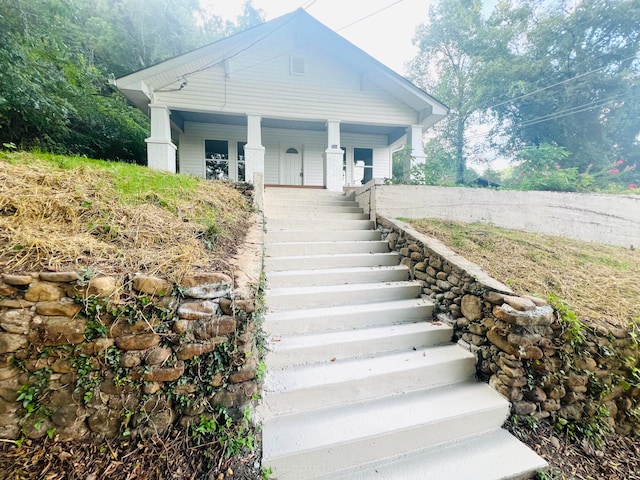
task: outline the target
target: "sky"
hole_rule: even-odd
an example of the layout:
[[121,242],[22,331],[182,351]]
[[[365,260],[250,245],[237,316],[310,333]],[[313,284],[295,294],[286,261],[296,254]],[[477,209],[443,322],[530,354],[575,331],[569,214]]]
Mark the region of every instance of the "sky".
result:
[[[429,0],[369,0],[363,1],[345,0],[274,0],[253,0],[254,7],[262,9],[267,21],[308,5],[307,12],[326,25],[384,64],[402,75],[406,73],[405,64],[415,57],[417,50],[412,43],[416,28],[420,24],[426,22]],[[244,0],[200,0],[212,13],[231,20],[241,13]],[[390,5],[390,7],[354,25],[344,28],[345,26]]]

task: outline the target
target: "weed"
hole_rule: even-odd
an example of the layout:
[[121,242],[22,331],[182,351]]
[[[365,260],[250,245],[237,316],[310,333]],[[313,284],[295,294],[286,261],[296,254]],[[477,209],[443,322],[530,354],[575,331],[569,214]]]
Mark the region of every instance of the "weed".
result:
[[32,372],[28,383],[20,386],[17,392],[17,396],[16,401],[21,402],[26,413],[24,418],[37,414],[48,415],[50,411],[41,403],[48,390],[50,376],[52,372],[50,368],[46,367]]
[[571,344],[574,348],[583,345],[586,340],[586,331],[585,326],[581,323],[576,314],[571,308],[570,304],[553,293],[549,293],[548,298],[549,302],[558,313],[565,332],[568,332]]

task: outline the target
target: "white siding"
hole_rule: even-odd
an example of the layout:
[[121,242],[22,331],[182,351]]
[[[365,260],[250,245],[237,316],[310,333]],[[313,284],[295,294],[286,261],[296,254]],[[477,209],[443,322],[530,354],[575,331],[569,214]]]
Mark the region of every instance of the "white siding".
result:
[[290,73],[290,53],[296,47],[292,39],[277,33],[267,42],[263,42],[229,60],[225,69],[224,65],[215,65],[186,77],[187,83],[184,88],[174,91],[156,91],[156,101],[171,108],[204,112],[253,113],[280,118],[325,120],[335,118],[343,122],[372,124],[409,125],[417,121],[417,112],[357,73],[351,66],[336,61],[319,48],[311,45],[295,50],[295,55],[305,59],[305,75],[294,75]]
[[265,147],[265,171],[264,184],[279,184],[279,153],[280,147],[278,144],[272,145],[267,144]]
[[181,134],[179,141],[179,167],[181,173],[189,173],[201,177],[205,177],[205,165],[203,160],[204,156],[204,143],[202,137]]
[[389,147],[385,147],[383,148],[374,148],[373,153],[373,178],[392,178],[392,159],[391,152]]

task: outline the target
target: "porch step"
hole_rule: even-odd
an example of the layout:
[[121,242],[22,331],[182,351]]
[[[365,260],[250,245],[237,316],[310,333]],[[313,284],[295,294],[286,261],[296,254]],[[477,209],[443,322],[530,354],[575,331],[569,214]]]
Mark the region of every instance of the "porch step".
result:
[[359,267],[392,266],[398,264],[398,254],[394,252],[386,253],[360,253],[338,254],[304,255],[298,255],[282,257],[267,257],[264,260],[266,272],[293,270],[303,266],[309,269],[336,268],[345,267]]
[[340,241],[324,242],[320,241],[316,242],[286,242],[270,243],[266,245],[266,255],[275,257],[282,256],[307,255],[328,254],[361,253],[384,253],[389,251],[388,242],[378,240],[376,241]]
[[325,221],[317,221],[307,217],[299,219],[266,219],[266,231],[269,232],[279,230],[297,231],[340,230],[367,230],[373,228],[373,222],[369,220],[351,220],[337,219],[335,220],[325,219]]
[[408,454],[393,457],[389,460],[374,463],[345,472],[316,477],[317,480],[405,480],[410,479],[433,480],[495,480],[504,479],[521,480],[533,478],[537,470],[544,470],[547,466],[543,460],[529,448],[524,448],[518,440],[503,429],[496,429],[485,434],[468,437],[450,444],[421,450]]
[[383,325],[421,321],[432,318],[433,304],[429,300],[418,298],[399,300],[391,302],[376,302],[375,300],[370,303],[358,305],[351,305],[323,308],[274,312],[266,314],[263,326],[266,333],[273,335],[294,334],[353,329]]
[[391,266],[365,267],[313,269],[270,272],[266,278],[268,288],[303,286],[312,286],[366,283],[400,281],[406,281],[409,277],[409,268],[403,265],[395,265]]
[[272,336],[269,347],[268,362],[269,366],[276,369],[289,366],[341,360],[403,350],[427,346],[441,345],[452,341],[453,333],[451,327],[441,324],[433,324],[429,322],[420,322],[374,327],[365,329],[318,333],[303,335],[288,335]]
[[485,385],[471,382],[464,384],[414,392],[346,405],[340,405],[310,412],[276,417],[267,420],[263,426],[263,465],[273,467],[278,479],[309,479],[325,476],[351,468],[355,465],[366,465],[410,452],[493,431],[506,420],[509,413],[509,403]]
[[405,281],[401,282],[322,286],[275,288],[268,290],[268,309],[272,311],[295,310],[345,305],[351,305],[367,303],[374,299],[379,302],[416,298],[420,296],[422,285],[418,282]]
[[319,241],[369,241],[381,239],[381,233],[375,230],[309,230],[289,231],[284,230],[280,231],[268,231],[265,235],[265,240],[266,244],[291,241],[292,242]]

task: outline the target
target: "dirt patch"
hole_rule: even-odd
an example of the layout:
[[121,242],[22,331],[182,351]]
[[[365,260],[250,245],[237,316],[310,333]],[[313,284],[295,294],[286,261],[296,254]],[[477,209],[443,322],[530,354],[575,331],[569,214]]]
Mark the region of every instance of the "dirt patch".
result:
[[640,251],[622,247],[603,245],[532,233],[528,233],[482,224],[470,224],[432,219],[423,219],[409,222],[419,231],[440,240],[457,253],[477,264],[494,278],[508,285],[518,294],[533,294],[546,298],[552,293],[568,302],[581,321],[587,324],[608,323],[624,327],[640,317]]

